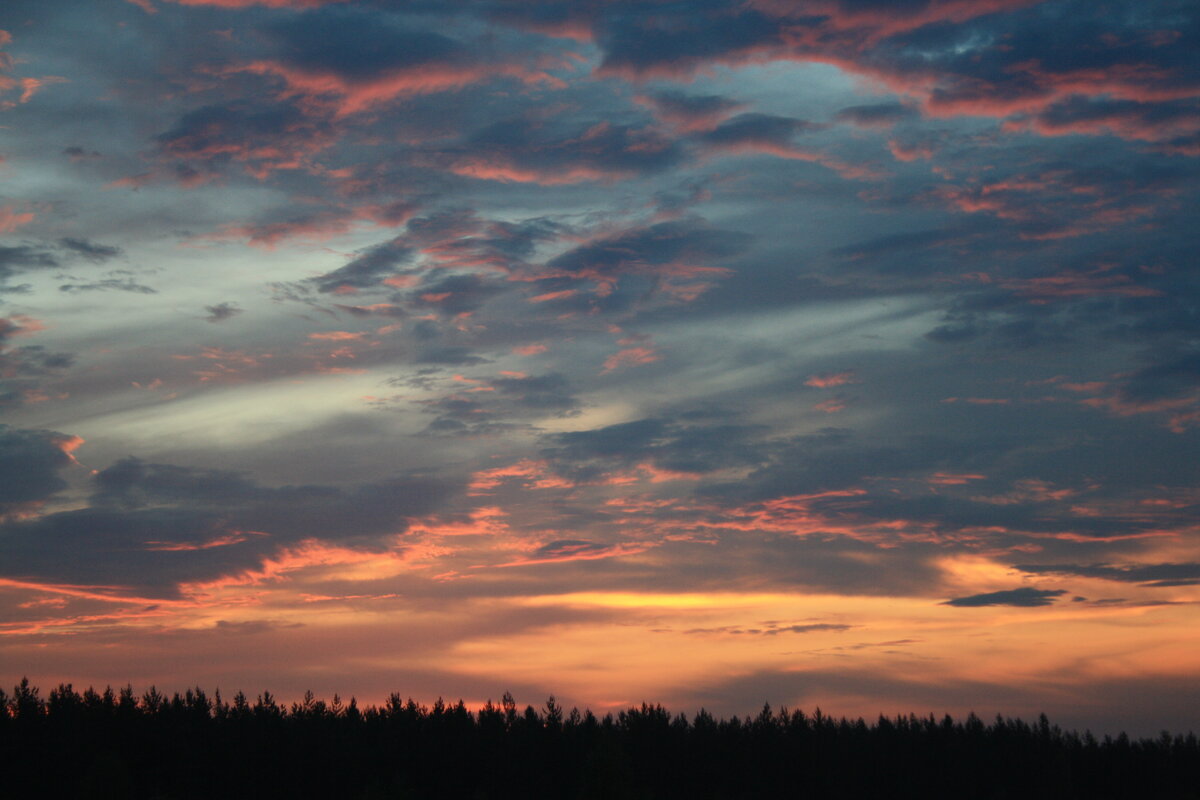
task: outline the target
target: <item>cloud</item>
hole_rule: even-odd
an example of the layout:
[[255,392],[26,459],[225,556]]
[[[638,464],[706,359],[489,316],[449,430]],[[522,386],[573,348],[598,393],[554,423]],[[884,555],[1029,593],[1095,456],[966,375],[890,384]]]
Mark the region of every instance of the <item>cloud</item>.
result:
[[1084,565],[1072,564],[1016,564],[1014,568],[1030,574],[1049,574],[1059,576],[1075,576],[1162,587],[1200,585],[1200,563],[1157,563],[1123,565],[1101,564]]
[[623,273],[643,272],[669,274],[671,270],[686,272],[691,268],[706,267],[742,253],[747,247],[751,238],[748,234],[717,228],[697,217],[629,229],[613,235],[602,237],[572,249],[548,261],[546,267],[576,276],[605,278]]
[[279,96],[297,98],[310,109],[329,108],[338,117],[364,112],[398,98],[449,91],[506,77],[527,83],[553,82],[549,75],[514,56],[493,52],[486,59],[479,50],[435,31],[410,29],[396,24],[391,19],[349,8],[329,7],[275,22],[259,30],[276,46],[274,55],[226,67],[227,74],[244,72],[266,76],[284,84]]
[[21,517],[37,509],[49,498],[67,487],[67,483],[59,476],[59,472],[75,462],[71,454],[82,442],[80,438],[44,430],[21,430],[0,423],[0,521]]
[[[252,569],[281,550],[307,541],[336,542],[368,552],[379,550],[385,540],[404,533],[411,519],[436,510],[458,489],[455,480],[410,476],[345,487],[314,485],[265,487],[236,472],[190,468],[126,458],[96,473],[88,506],[4,525],[0,540],[5,576],[103,586],[130,586],[162,596],[175,596],[181,583],[211,580]],[[63,456],[54,457],[46,443],[25,436],[10,469],[43,463],[35,477],[64,464]],[[22,498],[60,489],[57,481],[44,477],[12,502],[30,502]],[[222,538],[228,544],[207,546]]]
[[729,117],[745,108],[744,104],[719,95],[690,95],[677,90],[670,90],[639,95],[634,99],[652,109],[658,119],[682,132],[689,133],[703,131],[711,131]]
[[545,544],[532,551],[529,556],[496,565],[498,567],[518,567],[544,564],[605,559],[637,554],[647,549],[647,544],[629,543],[611,545],[583,540],[556,540]]
[[218,304],[204,307],[208,315],[205,319],[211,323],[222,322],[244,312],[243,310],[234,303],[228,302],[223,302]]
[[139,283],[129,278],[108,278],[97,281],[80,284],[63,284],[58,287],[60,292],[71,293],[114,290],[140,294],[157,294],[157,290]]
[[30,269],[51,268],[60,266],[59,262],[51,253],[26,245],[16,245],[12,246],[0,245],[0,281],[4,281]]
[[871,128],[889,128],[899,122],[911,119],[918,116],[918,112],[911,106],[896,102],[881,103],[858,105],[845,107],[836,113],[835,119],[840,122],[846,122],[860,127]]
[[402,236],[367,248],[340,268],[312,280],[321,293],[337,293],[341,291],[373,287],[384,283],[386,279],[395,273],[396,268],[411,261],[416,253],[405,241]]
[[161,159],[173,166],[172,176],[184,186],[198,186],[215,179],[231,164],[239,165],[244,173],[262,180],[279,170],[315,169],[314,158],[335,143],[335,134],[326,122],[312,119],[292,104],[233,101],[196,108],[182,115],[173,127],[155,137]]
[[0,206],[0,233],[11,233],[22,227],[23,227],[34,221],[36,214],[29,211],[21,212],[15,211],[13,206],[9,205],[5,206]]
[[648,462],[666,471],[685,473],[708,473],[732,467],[757,466],[767,459],[766,450],[755,440],[765,431],[757,426],[726,424],[682,424],[665,418],[647,418],[595,429],[548,435],[542,453],[564,476],[583,481],[594,480],[616,467],[628,467]]
[[103,263],[121,255],[123,251],[117,247],[98,244],[84,238],[66,237],[59,240],[59,245],[72,254],[94,263]]
[[50,395],[43,390],[39,380],[57,375],[74,363],[74,357],[68,353],[52,351],[41,345],[10,346],[12,340],[34,334],[45,328],[40,321],[27,316],[18,314],[8,317],[0,317],[0,407],[13,407],[50,399]]
[[102,154],[94,150],[89,150],[81,146],[73,145],[63,149],[62,154],[66,156],[73,162],[102,158]]
[[460,148],[447,149],[427,160],[429,164],[461,176],[483,180],[556,186],[595,181],[608,182],[658,173],[681,162],[685,154],[682,145],[656,128],[601,121],[582,126],[547,126],[535,119],[506,119],[473,133]]
[[1037,607],[1051,605],[1056,597],[1066,594],[1066,590],[1041,590],[1025,587],[1016,589],[993,592],[954,598],[942,604],[959,607],[975,607],[996,606]]

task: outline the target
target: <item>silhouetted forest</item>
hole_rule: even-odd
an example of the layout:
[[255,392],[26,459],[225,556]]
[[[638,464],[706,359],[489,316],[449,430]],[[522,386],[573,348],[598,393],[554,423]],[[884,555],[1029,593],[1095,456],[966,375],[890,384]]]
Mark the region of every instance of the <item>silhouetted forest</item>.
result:
[[519,709],[510,695],[477,711],[439,700],[428,708],[394,693],[382,707],[312,697],[286,707],[266,692],[251,700],[240,692],[230,700],[197,688],[168,696],[155,690],[77,691],[63,684],[44,697],[24,679],[10,696],[0,690],[0,755],[3,770],[0,797],[218,798],[764,798],[1200,798],[1200,744],[1193,733],[1133,741],[1125,735],[1102,738],[1062,730],[1042,716],[1035,724],[999,717],[994,721],[909,716],[868,722],[766,707],[755,717],[717,719],[702,710],[690,719],[651,704],[597,717],[589,711],[564,710],[551,698],[543,707]]

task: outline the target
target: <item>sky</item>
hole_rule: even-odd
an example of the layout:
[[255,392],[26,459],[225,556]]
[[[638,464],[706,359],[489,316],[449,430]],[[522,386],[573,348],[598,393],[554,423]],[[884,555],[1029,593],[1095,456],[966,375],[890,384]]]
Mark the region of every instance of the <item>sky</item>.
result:
[[0,15],[0,666],[5,683],[150,686],[386,698],[545,701],[602,711],[647,701],[680,710],[751,714],[766,702],[839,714],[1047,714],[1066,726],[1147,734],[1200,728],[1200,223],[1200,10],[1193,2],[1062,0],[407,0],[4,0]]

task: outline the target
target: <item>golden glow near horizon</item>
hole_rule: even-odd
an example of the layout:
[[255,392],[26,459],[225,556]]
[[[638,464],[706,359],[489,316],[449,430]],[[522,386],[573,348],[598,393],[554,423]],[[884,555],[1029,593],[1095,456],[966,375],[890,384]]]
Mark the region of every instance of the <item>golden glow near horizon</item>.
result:
[[[712,687],[765,677],[762,700],[794,706],[817,703],[844,713],[904,712],[938,696],[938,687],[964,686],[945,709],[1000,711],[1005,705],[989,699],[987,686],[1025,685],[1036,701],[1053,707],[1078,700],[1085,686],[1155,673],[1167,681],[1184,679],[1200,665],[1200,628],[1196,627],[1195,591],[1181,587],[1173,604],[1153,606],[1118,603],[1062,603],[1053,608],[955,608],[928,597],[846,595],[829,593],[736,591],[580,591],[476,597],[444,591],[448,583],[429,578],[446,552],[423,554],[431,563],[417,567],[398,553],[368,553],[309,547],[234,580],[194,587],[189,599],[136,609],[127,597],[9,581],[0,586],[0,594],[44,599],[25,604],[32,617],[62,610],[54,598],[124,605],[114,613],[83,613],[59,619],[10,624],[0,630],[0,652],[81,684],[116,681],[109,642],[135,643],[178,665],[151,677],[158,684],[250,682],[255,675],[238,664],[248,646],[256,662],[270,652],[305,654],[292,664],[270,659],[282,689],[311,685],[376,701],[393,689],[441,692],[428,677],[405,689],[404,676],[416,674],[477,688],[476,704],[510,686],[537,687],[599,710],[647,700],[694,708]],[[961,591],[990,589],[1006,573],[1002,565],[975,557],[945,561],[946,580]],[[838,676],[886,676],[886,685],[904,687],[904,695],[892,699],[839,686]],[[720,698],[706,704],[730,710]]]

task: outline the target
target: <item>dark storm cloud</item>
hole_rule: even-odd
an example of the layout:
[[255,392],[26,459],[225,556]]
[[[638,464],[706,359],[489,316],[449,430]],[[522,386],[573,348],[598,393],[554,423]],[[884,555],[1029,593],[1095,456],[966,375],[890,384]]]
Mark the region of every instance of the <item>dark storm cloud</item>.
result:
[[[383,537],[404,532],[410,518],[436,510],[460,488],[455,481],[429,477],[406,477],[349,487],[317,486],[264,487],[239,473],[156,464],[129,457],[95,474],[94,491],[86,508],[5,524],[0,539],[5,574],[10,577],[131,586],[172,596],[179,581],[209,579],[256,566],[263,556],[304,539],[332,540],[370,549]],[[43,446],[34,453],[50,466],[61,466]],[[61,487],[45,479],[35,488],[43,492]]]
[[1012,606],[1023,607],[1037,607],[1051,605],[1056,597],[1066,594],[1066,590],[1041,590],[1025,587],[1022,588],[986,593],[956,598],[946,601],[942,604],[959,607]]
[[21,430],[0,423],[0,520],[35,509],[38,505],[67,486],[58,473],[73,462],[69,451],[76,441],[73,437],[45,430]]

